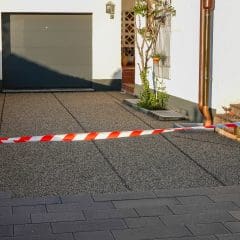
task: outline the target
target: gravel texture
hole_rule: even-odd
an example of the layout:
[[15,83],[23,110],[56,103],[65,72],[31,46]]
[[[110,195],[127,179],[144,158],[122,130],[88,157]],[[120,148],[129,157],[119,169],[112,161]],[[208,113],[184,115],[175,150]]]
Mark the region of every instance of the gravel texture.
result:
[[[162,136],[149,136],[136,138],[89,142],[61,143],[36,143],[8,145],[0,145],[0,191],[11,191],[16,196],[36,196],[77,194],[82,192],[97,193],[105,193],[131,191],[145,191],[170,188],[228,185],[239,182],[239,163],[240,149],[239,144],[213,133],[191,132],[189,133],[175,133]],[[79,93],[45,93],[7,94],[2,119],[2,136],[39,135],[50,133],[56,134],[76,132],[125,130],[173,127],[173,122],[158,121],[122,104],[122,100],[131,96],[113,92],[83,92]],[[2,106],[4,94],[0,94],[0,106]]]

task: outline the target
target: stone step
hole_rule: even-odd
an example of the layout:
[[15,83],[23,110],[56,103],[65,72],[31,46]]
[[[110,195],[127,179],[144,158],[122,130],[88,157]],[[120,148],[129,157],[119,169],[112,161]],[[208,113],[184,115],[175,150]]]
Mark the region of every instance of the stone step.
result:
[[236,115],[240,116],[240,104],[230,104],[230,108],[231,108],[233,113]]
[[225,114],[217,114],[214,118],[214,123],[216,124],[221,123],[225,123],[240,122],[240,117],[235,115]]
[[[214,124],[220,124],[236,122],[240,122],[240,117],[236,116],[237,115],[223,114],[217,114],[214,118]],[[229,128],[227,127],[223,129],[217,129],[216,131],[222,135],[229,138],[240,141],[240,128]]]

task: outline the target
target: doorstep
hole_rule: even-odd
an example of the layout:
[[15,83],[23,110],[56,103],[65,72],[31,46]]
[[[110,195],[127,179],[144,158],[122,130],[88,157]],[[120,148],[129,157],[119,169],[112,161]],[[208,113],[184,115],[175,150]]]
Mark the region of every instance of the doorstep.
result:
[[137,110],[142,112],[159,120],[164,121],[171,121],[186,120],[187,118],[181,114],[175,111],[171,110],[148,110],[144,108],[138,106],[137,104],[139,100],[140,99],[126,99],[122,102],[125,104],[132,107]]

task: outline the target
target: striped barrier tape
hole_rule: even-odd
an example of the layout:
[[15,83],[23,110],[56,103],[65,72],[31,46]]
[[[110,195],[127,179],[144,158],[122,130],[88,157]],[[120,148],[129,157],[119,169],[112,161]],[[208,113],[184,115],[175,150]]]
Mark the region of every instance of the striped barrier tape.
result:
[[223,128],[228,127],[233,128],[240,127],[240,121],[235,123],[220,124],[203,127],[205,126],[189,127],[177,128],[161,129],[145,130],[123,131],[101,132],[78,133],[71,133],[59,135],[54,135],[32,136],[26,136],[9,138],[5,137],[0,137],[0,144],[20,143],[37,142],[64,142],[87,141],[100,140],[109,139],[126,138],[131,137],[135,137],[147,135],[156,135],[160,134],[180,131],[191,130],[213,130],[216,128]]

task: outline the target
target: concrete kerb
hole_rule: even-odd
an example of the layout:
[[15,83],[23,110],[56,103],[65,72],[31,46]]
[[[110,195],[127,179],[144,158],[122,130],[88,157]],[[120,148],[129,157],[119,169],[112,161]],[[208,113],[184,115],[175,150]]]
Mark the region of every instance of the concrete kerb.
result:
[[153,117],[158,120],[165,121],[171,121],[186,120],[187,118],[181,114],[175,111],[171,110],[149,110],[141,107],[137,105],[138,101],[138,99],[126,99],[122,102],[125,104],[132,107],[137,110],[142,112],[152,117]]

